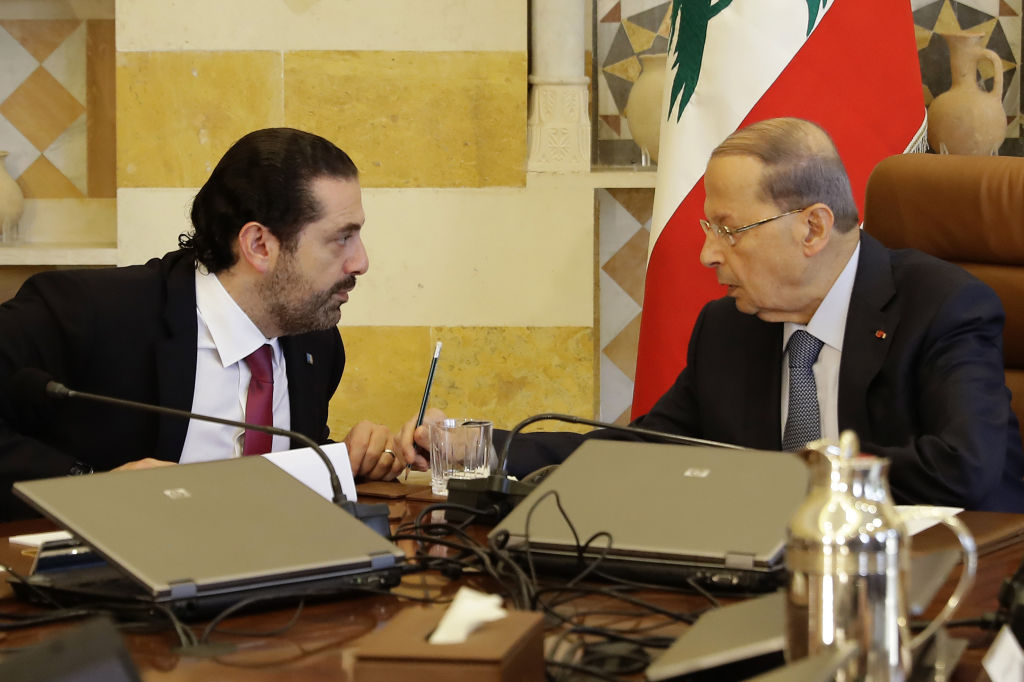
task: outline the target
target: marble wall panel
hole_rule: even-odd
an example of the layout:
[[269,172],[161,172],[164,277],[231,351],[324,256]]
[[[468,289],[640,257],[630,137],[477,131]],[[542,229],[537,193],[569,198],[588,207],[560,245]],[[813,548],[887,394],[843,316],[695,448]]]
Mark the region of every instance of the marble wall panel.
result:
[[478,51],[524,51],[527,43],[527,3],[522,0],[280,0],[176,0],[172,2],[155,2],[151,0],[118,0],[118,23],[119,49],[124,51],[223,50],[249,50],[258,45],[270,50],[300,50],[317,49],[439,51],[463,50]]
[[256,129],[284,124],[282,88],[282,57],[280,53],[267,51],[239,51],[235,52],[159,52],[143,53],[119,52],[117,56],[117,149],[118,187],[195,187],[203,183],[228,147],[243,135]]
[[353,152],[364,186],[401,187],[449,187],[522,186],[525,182],[527,61],[526,52],[311,52],[285,53],[285,119],[291,126],[318,132]]
[[[492,419],[498,427],[508,428],[528,416],[541,412],[563,412],[587,417],[595,414],[595,389],[594,340],[591,328],[561,327],[346,327],[343,320],[341,329],[347,357],[345,374],[331,404],[330,423],[333,436],[341,438],[354,423],[365,418],[396,428],[417,413],[435,343],[443,342],[430,402],[450,415]],[[565,429],[558,425],[547,424],[546,429]]]

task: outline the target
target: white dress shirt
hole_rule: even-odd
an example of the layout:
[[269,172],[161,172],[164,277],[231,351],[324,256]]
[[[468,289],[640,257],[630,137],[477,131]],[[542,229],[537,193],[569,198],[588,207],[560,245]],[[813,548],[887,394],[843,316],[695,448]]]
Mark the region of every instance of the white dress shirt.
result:
[[820,417],[821,437],[835,441],[839,437],[838,414],[838,394],[839,372],[847,315],[859,258],[860,244],[854,252],[807,325],[788,322],[784,324],[783,337],[781,416],[780,433],[784,435],[788,413],[789,389],[789,364],[785,349],[790,337],[796,330],[803,329],[824,343],[813,367]]
[[[243,359],[267,342],[272,346],[274,387],[273,404],[274,426],[284,429],[290,428],[290,409],[285,362],[277,339],[266,339],[257,327],[231,297],[215,275],[207,273],[203,267],[197,267],[195,279],[198,326],[196,375],[192,411],[201,414],[243,421],[251,373]],[[184,463],[215,460],[241,456],[244,429],[191,419],[179,462]],[[272,446],[273,451],[290,449],[289,438],[274,435]]]

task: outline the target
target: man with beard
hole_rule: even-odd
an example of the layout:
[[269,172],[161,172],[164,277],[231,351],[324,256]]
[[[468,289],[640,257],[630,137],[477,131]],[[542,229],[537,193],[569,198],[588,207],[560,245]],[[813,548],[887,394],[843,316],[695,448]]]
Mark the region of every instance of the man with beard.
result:
[[[14,481],[115,469],[136,469],[262,453],[302,446],[283,437],[195,420],[187,420],[80,401],[38,405],[11,390],[11,379],[20,368],[38,368],[73,389],[297,431],[319,442],[328,441],[328,403],[342,377],[345,355],[339,332],[340,308],[369,263],[360,235],[364,219],[356,166],[344,152],[323,138],[297,130],[278,128],[250,132],[228,150],[194,200],[191,215],[194,230],[179,237],[180,249],[143,265],[112,269],[53,271],[31,277],[14,298],[0,306],[0,520],[19,518],[31,512],[10,493]],[[345,437],[353,473],[369,478],[393,478],[405,464],[394,455],[392,436],[385,427],[361,421]]]

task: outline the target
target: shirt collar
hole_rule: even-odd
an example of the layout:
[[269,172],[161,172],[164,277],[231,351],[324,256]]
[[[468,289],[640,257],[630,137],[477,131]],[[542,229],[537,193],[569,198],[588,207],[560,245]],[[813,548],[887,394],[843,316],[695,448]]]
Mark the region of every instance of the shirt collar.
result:
[[858,243],[846,265],[824,298],[807,325],[788,322],[784,324],[783,345],[784,349],[793,332],[799,329],[803,329],[829,346],[841,352],[844,338],[847,314],[859,259],[860,243]]
[[[243,359],[264,344],[270,343],[274,350],[274,365],[279,364],[281,351],[277,339],[267,339],[226,290],[216,275],[208,272],[203,267],[197,267],[195,273],[196,302],[198,313],[207,328],[215,350],[224,368],[229,367]],[[198,343],[203,344],[202,334]]]

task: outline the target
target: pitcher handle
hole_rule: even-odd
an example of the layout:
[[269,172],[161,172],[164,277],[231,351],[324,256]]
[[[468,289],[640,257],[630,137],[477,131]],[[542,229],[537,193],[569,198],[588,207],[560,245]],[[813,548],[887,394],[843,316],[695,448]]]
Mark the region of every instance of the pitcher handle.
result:
[[997,53],[990,49],[985,49],[981,51],[979,56],[990,61],[994,70],[994,78],[992,90],[990,91],[1001,103],[1003,95],[1003,67],[1002,60]]
[[930,638],[938,628],[944,625],[956,610],[962,600],[973,585],[977,567],[977,555],[976,544],[972,535],[965,525],[955,516],[948,516],[939,522],[948,527],[957,537],[961,545],[963,553],[963,568],[955,590],[938,616],[921,632],[910,641],[910,648],[915,649]]

